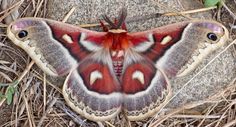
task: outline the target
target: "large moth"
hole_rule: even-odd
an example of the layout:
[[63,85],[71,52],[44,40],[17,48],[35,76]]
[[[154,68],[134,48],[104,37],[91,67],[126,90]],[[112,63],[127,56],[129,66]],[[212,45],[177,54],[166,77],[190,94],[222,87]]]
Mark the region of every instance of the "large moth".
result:
[[171,96],[171,90],[165,75],[169,77],[183,76],[189,74],[208,54],[222,46],[226,42],[228,35],[227,29],[222,25],[214,21],[205,20],[181,22],[161,27],[146,31],[130,33],[121,27],[124,22],[124,17],[120,18],[119,22],[113,24],[106,16],[105,18],[112,28],[103,32],[92,31],[68,24],[52,20],[40,18],[22,18],[10,24],[7,31],[8,36],[13,43],[25,50],[41,69],[49,75],[60,76],[68,75],[63,86],[63,94],[66,101],[69,106],[78,113],[88,119],[95,121],[101,121],[108,120],[114,117],[123,110],[128,119],[132,121],[139,120],[149,117],[155,114]]

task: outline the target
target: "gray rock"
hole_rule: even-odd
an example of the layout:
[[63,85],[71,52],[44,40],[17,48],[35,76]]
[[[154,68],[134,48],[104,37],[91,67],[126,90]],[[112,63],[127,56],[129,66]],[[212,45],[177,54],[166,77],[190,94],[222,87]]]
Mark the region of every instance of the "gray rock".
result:
[[[83,24],[98,23],[101,18],[101,14],[106,14],[110,17],[117,17],[121,8],[126,7],[128,14],[128,18],[145,16],[146,15],[157,13],[171,12],[182,11],[184,10],[183,6],[190,7],[185,3],[202,6],[196,0],[193,2],[197,2],[194,4],[189,2],[185,2],[181,3],[182,0],[167,0],[158,0],[160,1],[152,0],[72,0],[68,1],[62,0],[53,0],[49,1],[48,10],[48,17],[52,19],[59,20],[63,19],[63,18],[72,7],[76,7],[76,10],[71,16],[68,21],[68,23],[77,24]],[[129,23],[127,27],[129,31],[138,31],[145,30],[172,23],[181,21],[186,20],[190,20],[182,16],[163,16],[157,18]],[[205,18],[209,18],[211,17],[210,13],[202,13],[200,14],[191,14],[191,17]]]

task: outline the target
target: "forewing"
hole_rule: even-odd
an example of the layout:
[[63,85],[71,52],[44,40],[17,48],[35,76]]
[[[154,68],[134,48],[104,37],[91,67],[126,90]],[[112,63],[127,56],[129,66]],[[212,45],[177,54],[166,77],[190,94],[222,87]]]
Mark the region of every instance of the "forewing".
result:
[[[202,60],[204,58],[212,52],[222,46],[226,41],[228,37],[228,32],[226,28],[222,25],[216,22],[203,20],[204,21],[197,21],[183,22],[169,25],[147,31],[135,33],[130,34],[131,38],[131,42],[133,43],[133,48],[136,52],[140,53],[152,61],[163,69],[168,76],[182,76],[186,75],[197,67],[197,66]],[[215,36],[216,38],[209,37],[210,34]]]
[[[101,41],[103,38],[105,33],[86,30],[75,26],[64,23],[51,20],[44,19],[38,18],[23,18],[16,21],[9,25],[8,30],[8,36],[15,44],[19,46],[26,51],[41,69],[47,73],[54,76],[67,74],[74,66],[91,53],[96,51],[101,48]],[[20,37],[19,34],[23,35],[22,31],[28,32],[26,37]]]

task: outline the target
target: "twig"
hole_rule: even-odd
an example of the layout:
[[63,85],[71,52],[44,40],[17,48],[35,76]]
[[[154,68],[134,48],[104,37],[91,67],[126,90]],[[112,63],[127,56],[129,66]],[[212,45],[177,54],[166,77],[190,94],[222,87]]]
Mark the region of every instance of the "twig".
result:
[[[219,101],[215,103],[205,114],[208,115],[210,114],[221,101]],[[206,118],[202,118],[204,119],[202,120],[201,121],[198,125],[197,127],[201,127]],[[225,116],[223,115],[220,117],[223,118]],[[210,100],[210,99],[209,98],[209,100]]]
[[175,109],[167,114],[163,116],[162,116],[157,120],[150,124],[150,127],[155,127],[161,124],[161,123],[175,114],[185,109],[190,109],[194,107],[202,105],[208,103],[218,103],[218,101],[213,101],[205,100],[207,101],[202,101],[196,102],[189,104],[187,104],[179,108]]
[[236,16],[235,15],[226,5],[222,0],[221,3],[223,6],[230,14],[233,18],[235,20],[236,20]]
[[152,14],[141,17],[135,17],[129,18],[125,21],[127,22],[131,22],[140,20],[144,20],[145,18],[145,20],[155,18],[162,16],[174,16],[183,15],[195,13],[207,11],[217,8],[216,6],[213,7],[203,8],[191,10],[176,12],[159,13]]
[[[62,90],[58,87],[54,85],[50,82],[46,80],[46,83],[55,89],[60,93],[62,94]],[[37,73],[36,75],[35,73],[36,78],[40,79],[42,82],[44,80],[43,77],[40,77],[40,74],[39,74],[35,71],[32,72]]]
[[232,126],[236,125],[236,119],[224,125],[223,127],[234,127]]
[[[206,115],[208,116],[202,115],[174,115],[169,117],[174,118],[191,118],[204,119],[217,119],[221,117],[220,115],[216,116],[212,115]],[[224,118],[225,118],[225,117],[224,116]]]
[[5,28],[9,25],[4,24],[0,24],[1,29],[2,28]]
[[47,96],[46,89],[46,75],[44,72],[43,81],[43,113],[45,113],[46,107],[47,98],[45,97]]
[[65,104],[60,101],[59,100],[56,104],[56,106],[62,110],[71,118],[72,118],[75,123],[82,126],[83,127],[88,127],[88,126],[85,121],[86,120],[82,120],[79,116],[69,109],[66,108]]
[[[92,27],[100,26],[102,24],[98,23],[94,23],[96,24],[82,24],[78,26],[85,28]],[[108,25],[108,23],[104,23],[104,25]]]
[[[105,123],[109,125],[111,127],[116,127],[110,123],[111,122],[105,121]],[[129,123],[130,125],[130,122]]]
[[77,8],[73,7],[72,7],[65,17],[63,18],[62,22],[66,22],[75,10]]
[[35,12],[34,17],[36,17],[39,11],[39,10],[41,7],[44,1],[45,0],[41,0],[41,1],[37,7]]
[[49,113],[52,108],[54,105],[55,103],[56,105],[57,99],[55,96],[53,99],[49,104],[49,105],[46,110],[43,114],[43,115],[40,119],[38,123],[37,127],[41,127],[46,117],[47,113]]
[[25,95],[23,95],[23,99],[26,106],[27,116],[28,116],[29,126],[32,127],[33,127],[33,123],[34,123],[32,120],[31,114],[29,108],[28,100],[26,99]]
[[19,83],[30,70],[31,68],[34,64],[34,62],[32,60],[29,64],[29,66],[28,64],[26,68],[18,79],[18,81]]
[[14,6],[10,11],[6,13],[2,16],[0,17],[0,21],[1,23],[3,19],[4,19],[10,14],[18,8],[16,7],[19,7],[23,2],[24,1],[21,1],[17,2],[17,3],[12,6]]
[[214,6],[212,7],[202,8],[198,9],[190,10],[178,12],[172,12],[164,13],[161,15],[170,16],[182,15],[195,13],[207,11],[214,9],[218,8],[216,7],[218,6]]
[[12,6],[7,9],[2,11],[1,13],[0,11],[0,15],[5,13],[6,12],[7,12],[12,9],[19,6],[21,4],[22,4],[23,1],[22,0],[16,3]]

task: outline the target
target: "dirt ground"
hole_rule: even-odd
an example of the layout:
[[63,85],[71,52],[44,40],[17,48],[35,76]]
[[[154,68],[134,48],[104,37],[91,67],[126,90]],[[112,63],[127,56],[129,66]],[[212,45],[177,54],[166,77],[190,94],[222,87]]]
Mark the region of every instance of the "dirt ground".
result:
[[[18,17],[31,17],[35,16],[40,17],[45,17],[62,20],[72,7],[69,3],[65,2],[68,6],[59,6],[62,1],[58,0],[57,2],[48,0],[26,0],[18,5],[17,1],[11,0],[4,4],[5,0],[0,0],[0,74],[0,127],[17,126],[22,127],[35,126],[39,127],[54,126],[70,127],[81,126],[94,127],[98,126],[115,127],[143,127],[147,126],[172,127],[180,127],[184,126],[195,127],[201,127],[205,126],[212,127],[230,127],[236,126],[236,112],[235,108],[236,80],[236,42],[232,43],[236,36],[234,23],[236,18],[236,0],[226,0],[224,6],[219,9],[213,9],[195,17],[211,18],[225,25],[230,32],[230,38],[228,42],[229,48],[225,51],[226,46],[210,57],[212,58],[222,52],[228,52],[221,58],[215,58],[220,60],[234,61],[230,65],[232,68],[229,75],[224,75],[228,80],[218,85],[220,89],[216,89],[217,93],[201,97],[201,99],[197,98],[195,94],[189,93],[190,99],[185,96],[179,96],[180,99],[185,98],[181,102],[178,100],[171,102],[172,108],[169,112],[161,114],[157,117],[139,121],[131,122],[126,120],[122,114],[118,116],[114,119],[109,121],[96,123],[85,119],[80,116],[67,107],[61,94],[61,89],[65,77],[58,78],[50,77],[45,74],[35,65],[29,70],[26,69],[32,64],[30,57],[24,51],[13,44],[6,36],[6,27],[12,20]],[[154,17],[150,20],[145,17],[140,21],[138,20],[128,24],[130,31],[139,31],[149,29],[168,24],[181,21],[188,18],[189,14],[181,16],[173,16],[171,20],[168,19],[168,16]],[[84,12],[72,14],[68,21],[70,24],[88,24],[97,23],[97,15],[103,12],[104,6],[110,6],[105,4],[98,7],[96,14],[92,15],[87,11],[85,16],[78,20],[79,15]],[[196,11],[203,6],[201,0],[193,7],[189,7],[191,3],[186,0],[171,0],[172,6],[177,1],[184,3],[186,10],[194,9]],[[157,11],[151,4],[152,12],[148,9],[142,11],[142,14],[153,14],[157,12],[164,13],[162,9]],[[184,79],[179,80],[186,82],[210,61],[205,61],[196,72]],[[135,17],[135,10],[130,8],[130,17]],[[15,87],[12,94],[5,91],[9,91],[9,85]],[[99,26],[89,27],[88,29],[100,30]],[[156,25],[155,20],[162,20],[162,23]],[[58,4],[58,8],[51,8],[54,4]],[[116,6],[123,6],[119,3],[112,3]],[[94,7],[89,2],[85,4],[92,7]],[[180,86],[174,86],[177,92]],[[223,58],[231,55],[229,60]],[[167,9],[169,4],[163,4]],[[227,64],[222,64],[225,68],[227,68]],[[180,82],[174,80],[173,83]],[[166,3],[169,1],[161,0]],[[22,74],[26,74],[22,78]],[[21,82],[13,82],[17,80]],[[82,7],[86,5],[79,5]],[[178,12],[176,10],[172,12]],[[182,82],[178,84],[184,84]],[[75,0],[74,2],[79,2]]]

